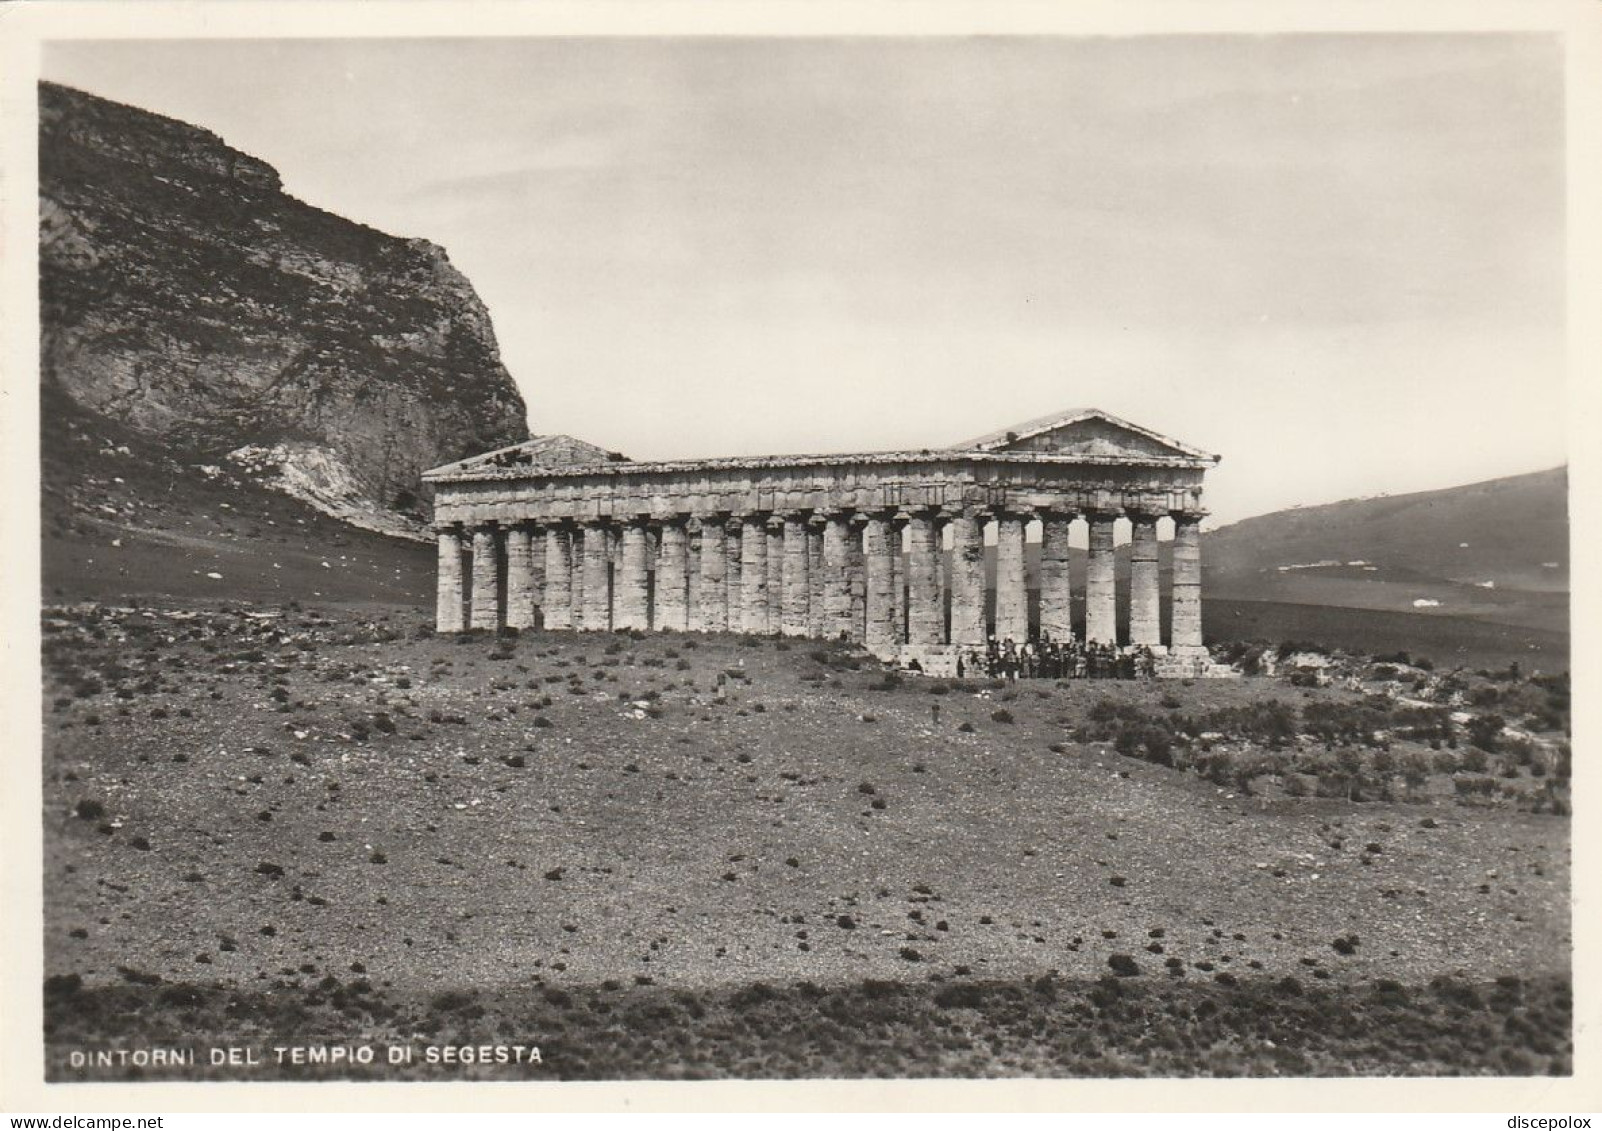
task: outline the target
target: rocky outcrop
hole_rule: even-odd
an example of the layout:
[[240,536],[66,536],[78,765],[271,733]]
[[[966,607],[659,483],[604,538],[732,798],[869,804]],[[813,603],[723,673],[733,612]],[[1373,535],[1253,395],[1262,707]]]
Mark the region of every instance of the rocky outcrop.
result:
[[42,379],[87,411],[111,418],[178,451],[217,456],[246,447],[308,464],[308,474],[280,466],[278,483],[337,482],[345,502],[379,512],[418,508],[421,470],[523,440],[528,434],[523,401],[500,359],[488,311],[442,249],[426,240],[395,238],[284,195],[276,170],[199,128],[54,84],[40,84],[40,131]]

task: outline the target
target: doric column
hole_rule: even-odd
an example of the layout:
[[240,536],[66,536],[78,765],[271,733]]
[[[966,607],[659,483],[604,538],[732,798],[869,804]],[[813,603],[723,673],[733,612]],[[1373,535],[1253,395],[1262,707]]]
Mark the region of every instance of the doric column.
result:
[[851,624],[851,601],[848,567],[849,515],[837,513],[827,515],[823,531],[823,586],[825,618],[823,635],[830,639],[838,639],[844,634],[849,639]]
[[767,601],[766,632],[773,635],[780,634],[784,620],[784,574],[785,562],[783,521],[771,518],[765,525],[767,582]]
[[722,516],[705,516],[701,523],[701,547],[698,602],[698,620],[694,627],[704,632],[724,632],[728,629],[727,576],[728,555],[727,544],[726,519]]
[[768,632],[768,579],[766,515],[747,515],[742,518],[739,542],[742,592],[741,597],[741,631],[748,634],[764,634]]
[[1132,514],[1130,627],[1129,640],[1132,645],[1145,645],[1154,649],[1161,649],[1159,564],[1158,559],[1157,519],[1154,514]]
[[565,526],[553,525],[546,528],[544,549],[545,559],[544,614],[546,627],[554,629],[569,629],[573,627],[573,613],[571,579],[571,530]]
[[545,578],[546,558],[543,528],[531,524],[529,528],[530,542],[529,554],[530,568],[530,594],[535,611],[533,615],[533,625],[537,627],[543,623],[545,600]]
[[585,525],[580,522],[572,528],[569,542],[571,627],[577,630],[584,630],[586,612],[584,592],[585,586],[585,546],[587,535]]
[[622,551],[622,526],[609,524],[605,527],[607,551],[607,629],[621,627],[621,615],[619,606]]
[[827,608],[825,600],[825,572],[823,556],[823,519],[815,515],[807,526],[806,537],[808,565],[809,600],[808,635],[819,639],[827,634]]
[[893,523],[889,515],[874,514],[867,517],[864,535],[864,566],[866,587],[864,640],[869,649],[875,651],[888,648],[897,644],[893,557],[899,553],[899,545],[892,549]]
[[500,573],[498,536],[494,524],[487,524],[474,528],[473,535],[472,588],[470,622],[472,628],[493,631],[500,627],[501,617],[499,594]]
[[1086,602],[1086,640],[1107,644],[1117,644],[1117,613],[1114,544],[1114,526],[1117,516],[1110,512],[1097,512],[1087,515],[1089,526],[1089,553],[1087,567]]
[[645,520],[636,518],[628,521],[621,530],[620,562],[617,574],[615,627],[622,629],[649,629],[649,595],[647,531]]
[[807,636],[810,631],[810,561],[807,517],[802,514],[792,513],[783,516],[783,615],[781,629],[785,636]]
[[607,631],[611,629],[610,536],[607,528],[599,522],[590,522],[584,526],[582,560],[583,591],[582,596],[583,618],[581,627],[587,631]]
[[927,512],[912,514],[908,520],[910,557],[908,565],[908,644],[943,644],[943,616],[938,601],[938,552],[934,516]]
[[892,622],[894,641],[898,644],[907,642],[907,576],[903,534],[906,516],[896,515],[889,520],[887,534],[891,555]]
[[985,572],[983,518],[977,514],[965,511],[952,520],[953,540],[951,587],[951,643],[978,646],[985,642]]
[[656,627],[663,630],[684,631],[689,625],[688,550],[688,531],[682,519],[673,518],[664,521],[661,528],[656,591]]
[[464,586],[464,547],[461,533],[457,527],[445,527],[438,531],[437,540],[438,548],[436,618],[436,630],[441,633],[457,633],[466,629],[466,592]]
[[850,605],[849,624],[849,639],[860,644],[865,638],[866,580],[863,538],[862,516],[852,514],[848,527],[846,566]]
[[1063,644],[1072,638],[1072,617],[1069,538],[1072,516],[1061,512],[1048,512],[1042,515],[1042,535],[1039,615],[1041,636]]
[[518,524],[507,528],[505,539],[507,564],[506,579],[506,626],[521,629],[533,628],[535,624],[534,557],[531,531],[527,525]]
[[1025,565],[1025,519],[1019,515],[1003,514],[997,516],[996,616],[995,636],[1003,642],[1010,640],[1018,644],[1024,643],[1029,637],[1028,602]]
[[744,632],[743,547],[743,522],[736,516],[725,524],[725,604],[728,632]]
[[1201,617],[1201,596],[1200,515],[1174,514],[1175,526],[1173,550],[1172,591],[1172,651],[1194,654],[1204,650]]

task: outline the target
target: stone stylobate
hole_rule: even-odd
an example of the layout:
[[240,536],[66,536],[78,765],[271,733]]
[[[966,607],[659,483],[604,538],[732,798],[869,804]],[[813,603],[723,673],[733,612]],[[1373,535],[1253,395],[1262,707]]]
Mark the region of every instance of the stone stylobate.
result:
[[[1090,408],[1047,417],[939,450],[636,462],[565,436],[547,436],[428,471],[423,477],[434,489],[439,552],[437,625],[440,632],[511,627],[719,631],[851,639],[885,658],[914,655],[938,668],[941,653],[998,639],[1070,639],[1137,647],[1202,664],[1199,537],[1203,476],[1220,458]],[[1068,550],[1071,525],[1084,520],[1089,538],[1082,633],[1076,633]],[[1169,639],[1162,639],[1158,522],[1173,523]],[[1113,547],[1119,521],[1131,530],[1129,593],[1120,602]],[[1030,602],[1025,532],[1039,524],[1038,602]],[[994,585],[987,584],[984,545],[990,529],[996,545]]]

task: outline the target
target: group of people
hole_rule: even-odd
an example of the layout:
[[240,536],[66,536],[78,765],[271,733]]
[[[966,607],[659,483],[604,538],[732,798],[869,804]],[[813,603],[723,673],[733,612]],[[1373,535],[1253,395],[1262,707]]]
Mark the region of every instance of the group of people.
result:
[[1097,641],[1085,643],[1072,639],[1065,643],[1053,641],[1046,636],[1018,644],[1010,638],[1000,641],[992,634],[982,652],[974,648],[958,654],[957,676],[978,676],[1015,680],[1022,678],[1068,679],[1134,679],[1155,677],[1156,657],[1149,647],[1141,644],[1130,650],[1121,650],[1116,645]]

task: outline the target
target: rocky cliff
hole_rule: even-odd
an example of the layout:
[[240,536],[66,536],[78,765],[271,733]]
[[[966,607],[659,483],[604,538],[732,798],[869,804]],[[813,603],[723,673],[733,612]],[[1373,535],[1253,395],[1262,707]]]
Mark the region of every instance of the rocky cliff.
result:
[[417,510],[421,470],[526,438],[524,402],[499,358],[489,315],[469,283],[432,242],[388,236],[285,195],[276,171],[205,130],[58,85],[40,84],[40,130],[42,378],[47,391],[180,452],[235,462],[343,518],[381,527],[391,513]]

